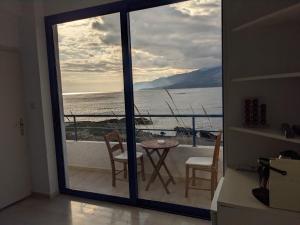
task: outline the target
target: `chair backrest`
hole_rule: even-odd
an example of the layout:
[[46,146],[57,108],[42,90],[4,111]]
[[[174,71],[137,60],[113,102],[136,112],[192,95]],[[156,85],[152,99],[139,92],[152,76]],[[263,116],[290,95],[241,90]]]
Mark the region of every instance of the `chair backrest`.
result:
[[219,156],[221,143],[221,141],[222,133],[221,131],[219,132],[218,133],[216,137],[216,140],[214,149],[213,160],[213,165],[211,165],[217,169],[218,167]]
[[[122,139],[118,131],[112,131],[104,136],[104,141],[105,139],[106,144],[109,154],[111,160],[113,160],[114,153],[118,151],[124,152],[124,149],[122,143]],[[115,142],[114,144],[111,142]]]

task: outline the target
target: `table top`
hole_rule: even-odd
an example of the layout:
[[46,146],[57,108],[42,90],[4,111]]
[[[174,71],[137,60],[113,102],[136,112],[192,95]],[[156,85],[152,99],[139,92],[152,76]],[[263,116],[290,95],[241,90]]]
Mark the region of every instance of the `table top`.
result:
[[160,139],[150,139],[152,140],[148,140],[141,142],[141,146],[144,148],[149,149],[168,149],[176,147],[180,144],[179,143],[177,140],[171,139],[162,139],[166,142],[162,143],[158,143],[158,140]]

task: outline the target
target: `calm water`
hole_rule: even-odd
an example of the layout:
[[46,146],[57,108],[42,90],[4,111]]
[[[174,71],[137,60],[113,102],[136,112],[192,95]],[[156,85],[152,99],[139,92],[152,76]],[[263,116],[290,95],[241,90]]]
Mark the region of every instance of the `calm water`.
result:
[[[172,114],[172,113],[168,105],[169,104],[175,114],[204,114],[202,106],[203,105],[208,114],[222,114],[222,87],[217,87],[215,88],[205,88],[183,89],[175,89],[169,90],[172,100],[165,90],[145,90],[135,91],[134,96],[135,104],[141,114]],[[64,95],[64,110],[65,114],[113,114],[124,114],[124,97],[123,93],[95,93],[91,94]],[[152,118],[154,125],[148,125],[152,128],[168,128],[172,129],[176,126],[184,126],[191,127],[192,123],[192,118],[185,118],[176,120],[175,118]],[[196,124],[197,128],[210,129],[222,129],[222,118],[211,118],[210,121],[205,118],[196,118]],[[92,118],[84,118],[81,120],[96,120]]]

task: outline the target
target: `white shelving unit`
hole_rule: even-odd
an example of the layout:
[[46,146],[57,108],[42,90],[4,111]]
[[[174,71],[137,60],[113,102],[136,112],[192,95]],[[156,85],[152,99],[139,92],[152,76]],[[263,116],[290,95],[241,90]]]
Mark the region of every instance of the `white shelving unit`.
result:
[[299,21],[300,15],[300,3],[288,7],[280,10],[279,10],[258,18],[252,21],[243,24],[239,26],[234,28],[233,31],[240,31],[251,27],[258,26],[265,26],[283,23],[292,23],[296,21],[298,19]]
[[[297,41],[300,37],[300,1],[296,0],[236,0],[227,2],[223,6],[223,30],[224,78],[224,116],[225,153],[225,175],[217,206],[217,221],[219,225],[239,225],[243,220],[243,225],[268,224],[276,225],[287,224],[296,224],[300,219],[300,214],[267,207],[252,196],[252,189],[258,187],[258,174],[235,170],[232,168],[241,168],[248,169],[257,167],[257,159],[261,157],[272,158],[277,157],[282,150],[290,149],[299,153],[300,136],[293,138],[287,138],[280,132],[280,124],[284,122],[291,124],[300,124],[300,102],[298,101],[300,80],[300,45]],[[244,99],[257,96],[259,103],[267,104],[267,121],[271,125],[267,128],[246,128],[241,125],[244,118]],[[249,21],[244,23],[240,21]]]
[[300,77],[300,72],[296,72],[294,73],[288,73],[272,74],[257,76],[251,76],[236,78],[232,79],[232,82],[238,82],[251,81],[262,80],[277,79],[294,78]]
[[[226,163],[227,167],[248,166],[255,166],[257,158],[263,155],[267,157],[276,157],[282,149],[300,150],[295,145],[300,145],[300,137],[287,138],[280,133],[280,124],[286,122],[292,125],[300,123],[300,104],[297,98],[300,94],[300,65],[299,61],[300,55],[300,46],[297,41],[300,37],[300,31],[298,27],[300,23],[300,1],[294,0],[272,0],[272,6],[269,0],[258,0],[244,1],[237,0],[228,2],[223,10],[224,14],[224,76],[225,80],[224,85],[225,100],[224,115],[225,134],[227,153]],[[267,104],[267,120],[271,126],[279,129],[245,128],[241,125],[244,118],[244,98],[257,97],[260,102]],[[270,146],[270,149],[265,151],[261,146]],[[233,13],[232,8],[238,9]],[[256,137],[258,141],[253,142]],[[239,21],[249,21],[244,23]]]
[[300,144],[300,137],[288,138],[284,137],[278,130],[266,128],[252,128],[234,127],[230,127],[229,129],[232,131],[241,132],[250,134],[257,135],[270,138],[288,142]]

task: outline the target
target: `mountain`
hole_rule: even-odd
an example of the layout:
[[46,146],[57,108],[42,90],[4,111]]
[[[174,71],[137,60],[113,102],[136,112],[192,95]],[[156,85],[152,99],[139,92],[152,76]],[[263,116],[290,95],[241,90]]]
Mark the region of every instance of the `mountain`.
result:
[[222,66],[207,68],[203,69],[195,70],[191,72],[185,73],[157,79],[152,81],[146,82],[139,82],[134,84],[134,88],[138,90],[147,89],[173,89],[190,88],[213,87],[218,87],[222,86]]

